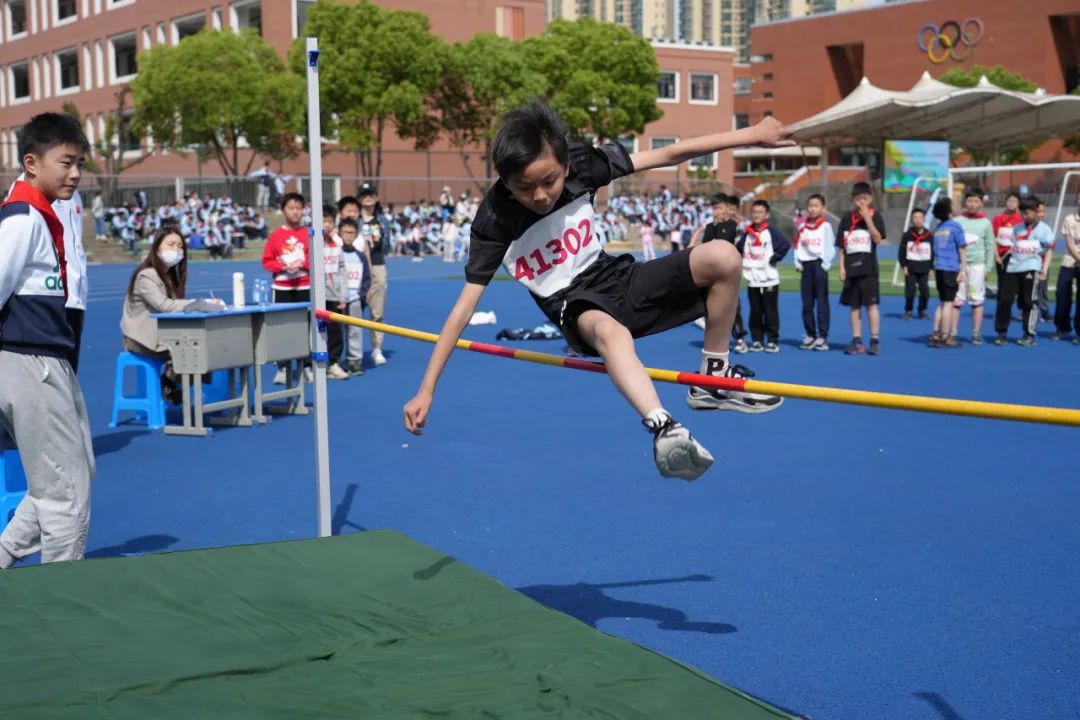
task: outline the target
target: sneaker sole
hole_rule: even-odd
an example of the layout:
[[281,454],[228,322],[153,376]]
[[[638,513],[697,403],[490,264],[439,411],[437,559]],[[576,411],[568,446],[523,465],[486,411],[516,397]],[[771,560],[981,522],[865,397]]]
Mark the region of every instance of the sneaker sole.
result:
[[721,403],[712,398],[698,398],[688,395],[686,402],[691,409],[701,411],[724,411],[728,410],[751,414],[759,414],[769,412],[778,408],[783,404],[784,398],[776,398],[777,402],[769,404],[753,401],[753,404],[749,404],[745,401],[734,399],[728,399]]
[[684,447],[669,450],[664,461],[657,459],[656,464],[660,474],[664,477],[693,481],[700,477],[713,463],[714,459],[704,449],[693,443],[689,443]]

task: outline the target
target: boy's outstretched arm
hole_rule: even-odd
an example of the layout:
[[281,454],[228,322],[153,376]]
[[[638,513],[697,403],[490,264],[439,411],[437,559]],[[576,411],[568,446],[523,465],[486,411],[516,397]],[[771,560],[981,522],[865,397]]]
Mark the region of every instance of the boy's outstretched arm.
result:
[[404,406],[404,420],[406,429],[416,435],[420,435],[426,423],[436,386],[443,370],[463,331],[468,324],[486,287],[479,284],[467,282],[445,322],[433,351],[417,394]]
[[635,153],[630,156],[635,173],[655,168],[677,165],[696,157],[731,148],[752,146],[771,147],[781,147],[796,146],[795,141],[789,139],[791,132],[776,118],[769,116],[754,126],[733,131],[717,133],[687,139],[662,148]]

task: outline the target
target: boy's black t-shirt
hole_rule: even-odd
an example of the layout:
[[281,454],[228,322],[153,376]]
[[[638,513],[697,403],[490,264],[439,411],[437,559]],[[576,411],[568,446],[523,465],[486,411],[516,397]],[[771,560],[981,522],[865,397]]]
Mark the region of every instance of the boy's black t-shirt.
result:
[[736,242],[738,227],[738,223],[732,220],[710,223],[705,227],[702,238],[703,243],[715,240],[725,240],[734,243]]
[[582,143],[572,143],[569,148],[569,174],[554,209],[546,215],[537,215],[516,201],[504,183],[498,181],[486,192],[472,223],[469,258],[464,272],[468,283],[487,285],[500,267],[504,266],[509,274],[528,288],[539,306],[549,318],[558,318],[562,303],[570,290],[595,276],[617,260],[603,252],[593,230],[594,218],[592,203],[597,190],[634,171],[629,154],[621,144],[610,143],[595,147]]
[[[862,233],[869,235],[865,219],[856,210],[844,215],[841,219],[836,236],[836,248],[844,250],[844,269],[847,277],[877,276],[879,272],[877,256],[877,244],[870,239],[868,251],[852,252],[864,245],[848,246],[848,233],[853,233],[860,238]],[[886,239],[886,231],[883,219],[876,210],[872,216],[872,221],[880,234],[882,241]]]
[[[918,234],[914,228],[909,228],[903,235],[898,252],[898,261],[902,268],[906,268],[910,274],[922,274],[929,273],[933,266],[933,234],[925,228]],[[914,259],[908,255],[908,243],[914,243],[917,239],[920,246],[925,243],[930,256],[928,260]]]

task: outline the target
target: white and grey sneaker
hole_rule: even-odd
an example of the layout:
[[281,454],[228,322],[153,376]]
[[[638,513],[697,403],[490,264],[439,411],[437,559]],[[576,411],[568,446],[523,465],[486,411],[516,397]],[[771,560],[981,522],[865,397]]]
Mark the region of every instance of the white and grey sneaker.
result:
[[799,346],[799,350],[808,350],[812,349],[815,343],[815,338],[808,335],[804,337],[804,338]]
[[745,354],[749,352],[749,347],[743,338],[738,338],[733,349],[736,354]]
[[[762,413],[774,410],[784,402],[782,397],[730,390],[724,390],[693,386],[688,390],[687,403],[690,408],[697,410],[734,410],[746,413]],[[742,365],[733,365],[728,363],[719,376],[740,379],[750,379],[755,376],[754,372]]]
[[654,461],[661,475],[665,477],[676,477],[688,480],[695,480],[709,468],[713,462],[713,457],[691,434],[688,429],[677,422],[669,415],[664,414],[659,421],[648,419],[642,421],[646,428],[654,434]]
[[827,342],[827,339],[823,337],[819,337],[814,341],[813,348],[814,351],[829,351],[829,346]]

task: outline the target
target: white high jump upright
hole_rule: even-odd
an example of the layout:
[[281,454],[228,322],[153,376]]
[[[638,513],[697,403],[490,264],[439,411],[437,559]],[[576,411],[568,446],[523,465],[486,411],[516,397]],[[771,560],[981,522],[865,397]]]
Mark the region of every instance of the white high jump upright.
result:
[[321,129],[318,66],[318,38],[306,37],[307,76],[307,109],[310,169],[310,184],[313,230],[309,251],[309,260],[311,283],[311,343],[314,374],[313,394],[315,409],[315,457],[317,516],[318,535],[323,538],[331,535],[331,525],[326,372],[328,355],[324,326],[315,316],[315,310],[325,308],[325,282],[321,214],[322,204]]

